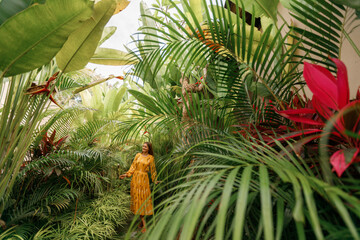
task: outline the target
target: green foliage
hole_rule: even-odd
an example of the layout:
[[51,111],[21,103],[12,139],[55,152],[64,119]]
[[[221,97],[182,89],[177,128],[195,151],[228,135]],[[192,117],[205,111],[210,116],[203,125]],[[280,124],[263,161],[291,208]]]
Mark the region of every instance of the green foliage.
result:
[[[225,141],[205,141],[192,147],[189,153],[196,159],[192,174],[188,175],[184,171],[182,177],[177,180],[177,184],[169,191],[162,194],[168,196],[158,206],[158,220],[151,227],[144,239],[175,239],[179,233],[185,239],[241,239],[241,235],[244,239],[254,239],[258,236],[267,239],[292,239],[296,238],[296,231],[300,235],[305,234],[306,238],[322,239],[325,231],[328,235],[336,234],[339,228],[352,235],[354,239],[358,238],[355,222],[359,217],[359,208],[355,206],[357,198],[335,187],[331,187],[315,176],[314,171],[302,164],[304,160],[287,152],[282,156],[275,150],[265,145],[260,145],[227,136]],[[305,230],[301,226],[311,227],[312,231]]]
[[3,0],[1,1],[0,2],[0,26],[4,22],[9,18],[19,12],[25,9],[31,4],[32,0]]
[[98,44],[98,46],[99,46],[112,36],[115,32],[117,28],[118,27],[112,26],[108,26],[110,27],[105,27],[102,34],[101,38]]
[[80,94],[82,100],[82,104],[86,107],[96,110],[91,112],[86,113],[84,117],[87,121],[98,120],[116,120],[124,117],[125,113],[130,109],[132,105],[130,102],[133,98],[129,97],[127,93],[127,89],[126,84],[118,88],[109,86],[105,84],[101,84],[103,85],[98,85],[88,90],[82,91]]
[[[55,0],[49,0],[44,4],[35,4],[8,19],[5,23],[0,26],[0,35],[3,36],[0,41],[1,48],[0,53],[3,56],[0,61],[0,69],[3,71],[2,76],[10,76],[29,71],[48,63],[56,54],[67,40],[70,34],[76,29],[81,26],[81,22],[89,18],[92,12],[92,2],[85,0],[78,0],[74,1],[64,0],[59,1]],[[26,26],[26,34],[24,34],[24,26]],[[37,18],[37,22],[32,20]]]
[[136,63],[138,62],[131,59],[128,53],[116,49],[104,48],[98,47],[95,52],[93,56],[91,58],[89,62],[97,64],[108,65],[122,66],[123,65],[131,65]]
[[[265,146],[263,137],[276,136],[278,125],[290,124],[274,112],[273,108],[285,109],[295,96],[302,92],[304,84],[299,68],[304,60],[313,61],[333,70],[334,66],[328,60],[328,55],[339,57],[348,22],[355,16],[344,14],[344,7],[327,1],[295,0],[290,4],[295,10],[293,16],[304,24],[305,28],[296,28],[286,24],[278,28],[274,25],[266,26],[259,32],[255,26],[255,12],[241,1],[236,1],[235,13],[213,1],[205,8],[207,1],[182,1],[183,10],[173,1],[167,2],[183,21],[179,21],[158,2],[154,14],[148,11],[142,16],[144,25],[139,34],[143,36],[137,43],[137,48],[131,52],[139,62],[134,66],[132,74],[144,80],[144,89],[128,91],[137,99],[140,107],[130,122],[122,122],[116,137],[124,142],[146,139],[161,147],[154,152],[158,158],[159,178],[164,182],[161,187],[155,189],[156,216],[151,221],[149,231],[144,235],[138,235],[140,239],[314,239],[336,238],[339,231],[350,238],[359,239],[357,223],[360,216],[360,209],[356,204],[358,197],[353,191],[358,192],[358,180],[341,181],[333,186],[326,183],[319,162],[319,155],[312,149],[299,150],[298,144],[274,142],[274,147]],[[183,96],[178,92],[181,73],[189,77],[191,83],[198,82],[203,75],[202,84],[206,85],[202,93],[192,93],[192,101],[187,110],[191,120],[185,124],[181,122],[181,104],[175,99]],[[250,26],[245,20],[245,10],[253,14]],[[191,4],[203,6],[202,10],[194,9]],[[204,69],[208,72],[206,76],[198,73]],[[127,236],[128,240],[133,229],[129,229]],[[163,136],[172,136],[170,140]]]
[[0,151],[3,157],[0,162],[0,168],[7,174],[0,174],[0,197],[1,201],[0,212],[2,212],[5,204],[15,182],[16,177],[19,171],[27,150],[34,139],[34,134],[41,119],[41,115],[48,102],[47,96],[43,95],[30,98],[30,96],[24,94],[25,90],[29,88],[33,80],[37,78],[43,79],[47,79],[53,74],[51,65],[50,67],[45,67],[40,71],[35,71],[6,79],[1,78],[0,82],[2,90],[1,95],[1,99],[6,99],[3,103],[0,120],[3,127],[1,128],[0,135]]
[[94,5],[94,8],[92,18],[82,23],[80,27],[69,36],[69,40],[65,43],[61,50],[57,53],[56,57],[57,63],[60,69],[64,72],[68,72],[81,69],[87,64],[94,53],[96,49],[101,38],[104,27],[115,11],[116,5],[115,1],[111,0],[103,0]]
[[125,225],[131,213],[129,208],[130,200],[130,196],[124,192],[125,188],[121,187],[115,190],[107,192],[106,194],[92,201],[78,202],[78,209],[70,214],[64,215],[55,220],[61,222],[59,230],[53,229],[48,229],[51,233],[39,235],[37,239],[63,239],[64,235],[68,239],[117,239],[118,230]]

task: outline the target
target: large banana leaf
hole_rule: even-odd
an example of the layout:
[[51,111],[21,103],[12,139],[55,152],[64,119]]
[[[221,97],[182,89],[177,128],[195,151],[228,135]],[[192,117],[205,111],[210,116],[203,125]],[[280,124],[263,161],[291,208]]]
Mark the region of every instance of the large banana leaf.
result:
[[50,61],[56,54],[67,40],[69,35],[82,24],[82,22],[89,18],[92,12],[92,2],[87,0],[47,0],[45,4],[35,4],[14,16],[8,19],[5,23],[0,26],[0,47],[1,45],[0,53],[1,57],[0,62],[0,68],[3,72],[3,76],[10,76],[29,71],[42,66]]
[[108,65],[119,65],[117,66],[126,65],[131,65],[137,63],[129,54],[120,50],[107,48],[97,48],[94,55],[91,58],[89,62],[97,64]]
[[118,27],[112,26],[108,26],[110,27],[105,27],[102,34],[101,39],[98,44],[98,46],[99,46],[108,39],[114,34],[117,28]]
[[58,53],[56,57],[57,63],[60,69],[61,69],[65,72],[68,72],[81,69],[88,63],[90,59],[93,55],[97,47],[103,32],[104,27],[113,14],[116,8],[116,4],[114,0],[102,0],[95,5],[94,9],[94,13],[92,17],[86,21],[74,32],[69,36],[69,39]]
[[1,1],[0,2],[0,25],[4,22],[9,18],[19,12],[25,9],[31,4],[32,0],[3,0]]

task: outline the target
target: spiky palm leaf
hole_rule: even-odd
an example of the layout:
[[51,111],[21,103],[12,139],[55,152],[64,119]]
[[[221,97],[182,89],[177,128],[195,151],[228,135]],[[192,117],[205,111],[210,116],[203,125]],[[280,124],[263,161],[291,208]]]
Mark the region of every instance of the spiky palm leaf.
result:
[[282,156],[275,150],[265,145],[261,146],[244,140],[239,141],[231,136],[223,141],[209,141],[197,144],[190,151],[196,160],[192,175],[185,175],[177,181],[177,185],[171,190],[172,194],[169,198],[169,192],[164,193],[167,197],[158,207],[158,214],[144,239],[175,239],[179,236],[183,239],[253,239],[257,238],[272,239],[286,239],[315,237],[319,239],[336,234],[339,229],[350,235],[355,239],[359,239],[358,230],[355,224],[360,217],[360,210],[357,203],[358,199],[335,187],[329,185],[316,177],[316,173],[305,164],[304,160],[287,152]]
[[[231,100],[230,108],[235,109],[235,117],[240,121],[250,120],[256,123],[272,118],[278,124],[281,119],[272,111],[256,111],[256,109],[264,109],[267,102],[261,99],[272,99],[281,108],[285,107],[284,102],[289,103],[293,96],[297,95],[304,85],[298,67],[304,59],[316,61],[332,68],[332,64],[327,59],[328,55],[338,57],[342,42],[342,33],[346,34],[343,23],[350,17],[343,14],[343,7],[323,0],[319,1],[310,0],[304,1],[293,0],[291,3],[296,12],[292,15],[311,30],[290,26],[290,31],[282,27],[278,29],[270,24],[262,33],[254,27],[255,19],[253,17],[251,26],[247,25],[244,18],[238,17],[246,13],[241,1],[234,1],[237,9],[236,14],[232,12],[229,7],[225,9],[216,1],[210,1],[210,7],[204,9],[206,17],[204,21],[200,23],[189,5],[184,0],[183,5],[188,15],[182,12],[175,3],[170,2],[179,15],[183,17],[186,27],[177,21],[168,13],[160,9],[156,9],[158,15],[161,14],[168,19],[169,23],[164,22],[146,12],[144,17],[162,27],[157,29],[154,24],[145,26],[143,31],[144,39],[138,45],[138,50],[133,52],[141,60],[134,70],[134,75],[141,77],[145,82],[149,79],[143,73],[151,73],[150,83],[153,87],[158,74],[170,71],[172,66],[171,62],[175,61],[183,72],[189,73],[198,66],[205,66],[205,62],[209,64],[209,71],[217,84],[217,89],[224,92],[225,96]],[[291,38],[298,39],[297,43],[287,42]],[[318,41],[327,42],[326,47]],[[304,14],[309,17],[304,20]],[[252,12],[251,8],[245,10]],[[298,50],[302,50],[300,56]]]

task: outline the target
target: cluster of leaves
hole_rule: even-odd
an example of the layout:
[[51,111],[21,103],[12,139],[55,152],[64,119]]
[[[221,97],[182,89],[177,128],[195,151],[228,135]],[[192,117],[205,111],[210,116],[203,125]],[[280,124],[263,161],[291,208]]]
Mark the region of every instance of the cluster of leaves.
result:
[[126,192],[126,188],[123,186],[118,186],[115,190],[109,191],[97,199],[89,201],[78,201],[76,209],[72,208],[65,214],[63,214],[54,220],[58,224],[53,224],[44,231],[42,232],[38,232],[35,238],[38,239],[90,239],[117,239],[120,230],[127,224],[127,220],[131,214],[129,205],[130,201],[130,196]]
[[[351,42],[347,29],[354,16],[346,7],[325,0],[285,1],[292,11],[292,16],[308,28],[294,27],[286,23],[280,27],[276,26],[276,11],[268,11],[260,0],[252,7],[249,1],[227,1],[223,4],[216,1],[181,1],[183,9],[173,1],[166,1],[167,7],[163,8],[159,1],[153,16],[143,3],[143,16],[142,39],[137,41],[137,48],[132,53],[135,64],[132,74],[144,80],[144,89],[130,92],[137,100],[141,107],[129,122],[123,122],[116,138],[127,142],[142,136],[145,126],[151,142],[161,146],[167,142],[156,138],[161,134],[172,135],[172,150],[159,157],[161,168],[159,178],[166,183],[155,191],[157,211],[147,234],[142,239],[296,239],[335,239],[340,236],[359,239],[357,222],[360,216],[358,205],[358,191],[357,150],[347,154],[343,149],[353,144],[353,140],[348,144],[340,140],[332,147],[344,153],[342,158],[351,173],[340,179],[330,171],[330,157],[319,156],[318,150],[333,144],[332,140],[319,145],[319,140],[305,138],[311,134],[323,132],[320,142],[324,140],[329,130],[317,128],[312,132],[304,128],[304,122],[295,124],[289,116],[290,108],[299,109],[308,106],[303,99],[303,88],[306,84],[301,69],[304,61],[312,62],[323,67],[313,67],[327,77],[332,85],[344,85],[340,75],[337,80],[332,76],[337,70],[342,75],[344,68],[335,65],[328,57],[339,58],[344,36]],[[199,82],[205,85],[203,93],[192,93],[192,102],[187,110],[191,120],[186,123],[181,122],[181,105],[176,99],[183,97],[179,92],[181,74],[187,75],[192,83]],[[325,124],[328,119],[313,110],[300,116]],[[358,134],[358,116],[346,129]],[[348,95],[339,97],[347,86],[341,86],[335,102],[344,100],[349,101]],[[254,25],[259,15],[263,24],[261,31]],[[199,80],[204,67],[208,72],[205,81]],[[169,9],[175,12],[184,21],[176,21]],[[329,107],[330,116],[340,109]],[[351,155],[354,165],[345,160]],[[244,18],[251,14],[250,23]],[[288,142],[292,134],[294,141]],[[287,118],[280,116],[288,113]],[[335,131],[337,135],[345,133]],[[281,143],[274,139],[281,138]]]
[[[80,127],[70,131],[70,127],[80,113],[84,112],[83,108],[74,107],[62,110],[49,119],[42,128],[52,132],[50,137],[40,131],[39,137],[35,139],[15,183],[20,188],[14,188],[9,197],[2,216],[5,230],[1,236],[16,237],[19,231],[24,231],[19,236],[27,238],[39,235],[37,239],[42,239],[41,234],[52,234],[59,233],[56,229],[61,229],[61,234],[73,224],[67,225],[70,221],[65,216],[74,216],[74,212],[86,210],[92,205],[97,212],[89,214],[83,214],[83,218],[78,218],[79,225],[85,219],[99,223],[113,214],[112,220],[107,221],[108,225],[105,229],[101,228],[104,234],[103,239],[109,236],[110,232],[115,233],[118,227],[126,222],[129,215],[129,196],[123,187],[107,196],[106,192],[119,187],[117,179],[119,168],[124,165],[122,158],[113,153],[116,148],[111,151],[97,146],[95,140],[102,134],[98,132],[104,125],[103,121],[94,126],[94,122],[89,122]],[[88,206],[81,207],[84,202],[91,202]],[[108,209],[112,205],[118,205],[116,209]],[[20,226],[14,228],[6,228],[15,224]],[[102,202],[107,207],[102,211]],[[61,140],[68,136],[65,143]],[[48,225],[52,226],[43,231]],[[78,229],[76,234],[82,232]]]
[[[83,68],[94,54],[100,41],[107,38],[108,33],[103,32],[104,27],[113,14],[118,13],[128,5],[129,1],[115,0],[103,0],[95,3],[89,0],[78,0],[74,1],[62,0],[13,0],[5,0],[0,2],[0,35],[4,36],[0,41],[0,55],[5,56],[0,61],[1,117],[2,127],[0,142],[2,147],[1,152],[2,157],[0,165],[1,170],[4,174],[0,174],[0,213],[2,213],[28,149],[35,139],[35,146],[40,139],[32,137],[36,134],[42,118],[48,105],[48,98],[52,99],[53,85],[50,89],[48,84],[43,85],[44,89],[35,93],[47,93],[32,98],[24,93],[30,92],[33,80],[39,83],[38,87],[55,73],[57,69],[51,60],[56,56],[57,65],[64,72],[68,72]],[[55,84],[63,90],[70,86],[77,86],[75,82],[60,73],[57,77],[59,82]]]

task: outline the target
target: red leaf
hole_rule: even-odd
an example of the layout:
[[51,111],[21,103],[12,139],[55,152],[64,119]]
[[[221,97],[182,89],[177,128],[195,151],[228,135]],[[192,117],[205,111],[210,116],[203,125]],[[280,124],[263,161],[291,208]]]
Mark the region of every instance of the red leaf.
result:
[[49,141],[51,144],[52,146],[53,144],[53,142],[55,138],[56,132],[55,128],[49,139]]
[[55,73],[51,76],[53,77],[50,77],[46,83],[45,88],[48,88],[50,84],[50,82],[56,79],[59,73],[59,71]]
[[300,114],[314,114],[317,112],[313,109],[304,108],[300,109],[291,109],[282,111],[278,111],[276,108],[275,111],[283,116],[287,115]]
[[328,108],[328,107],[321,104],[319,99],[317,97],[313,96],[312,100],[312,104],[317,113],[322,117],[327,120],[329,120],[334,114],[331,109]]
[[66,140],[68,136],[64,136],[66,137],[60,138],[55,144],[55,146],[58,150],[64,142]]
[[313,125],[318,125],[323,126],[324,124],[323,122],[317,121],[309,118],[298,116],[293,116],[284,114],[284,115],[280,113],[281,116],[288,118],[288,119],[296,122],[308,124]]
[[303,74],[305,79],[308,86],[312,92],[320,101],[324,105],[333,109],[338,109],[337,101],[338,97],[337,86],[334,80],[334,78],[328,70],[320,66],[304,62],[304,69]]
[[70,186],[71,186],[71,182],[70,181],[67,177],[63,176],[61,177],[66,180],[69,185]]
[[[322,132],[322,130],[316,129],[308,129],[306,130],[299,131],[288,133],[290,134],[285,134],[280,137],[281,138],[276,139],[277,141],[281,141],[295,138],[301,136],[308,135],[316,133]],[[310,141],[315,139],[321,137],[321,135],[314,135],[312,139],[308,140]],[[270,144],[274,142],[275,140],[272,141],[267,144]]]
[[337,68],[337,83],[338,97],[337,102],[338,100],[338,106],[340,110],[342,108],[349,103],[350,95],[349,91],[349,87],[347,71],[346,67],[344,63],[338,59],[332,58],[331,60],[336,64]]
[[358,154],[360,150],[359,148],[355,148],[351,149],[343,149],[339,150],[333,154],[330,158],[330,163],[332,164],[333,168],[339,177],[341,177],[341,176],[346,169],[355,161]]

